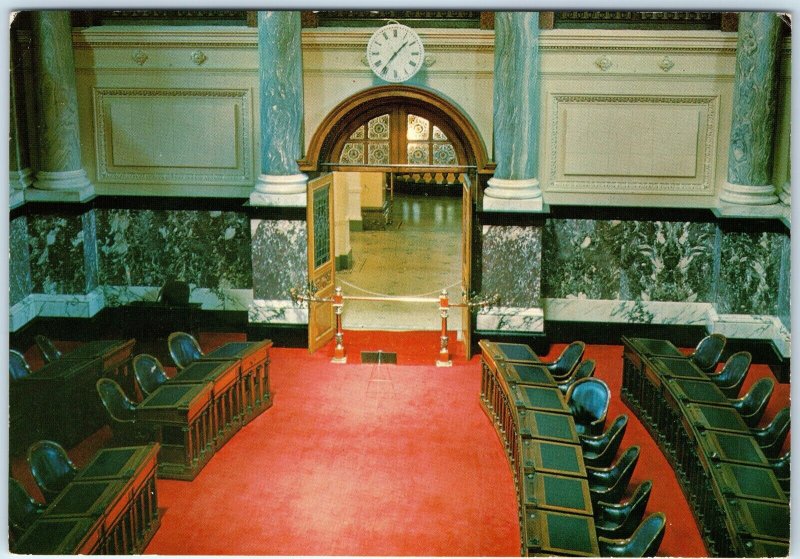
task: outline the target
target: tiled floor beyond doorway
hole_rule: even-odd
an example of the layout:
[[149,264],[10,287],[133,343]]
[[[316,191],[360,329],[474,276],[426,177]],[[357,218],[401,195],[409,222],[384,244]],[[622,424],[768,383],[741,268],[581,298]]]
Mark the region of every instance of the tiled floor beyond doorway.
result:
[[[461,197],[396,195],[394,199],[391,225],[384,231],[351,232],[350,237],[354,260],[352,270],[337,272],[337,283],[343,287],[345,295],[421,296],[435,299],[443,288],[447,288],[450,299],[455,302],[461,299]],[[437,303],[409,303],[358,301],[346,301],[343,314],[343,325],[347,329],[396,330],[438,330],[442,325]],[[458,331],[461,324],[460,309],[452,309],[448,322],[448,329]]]

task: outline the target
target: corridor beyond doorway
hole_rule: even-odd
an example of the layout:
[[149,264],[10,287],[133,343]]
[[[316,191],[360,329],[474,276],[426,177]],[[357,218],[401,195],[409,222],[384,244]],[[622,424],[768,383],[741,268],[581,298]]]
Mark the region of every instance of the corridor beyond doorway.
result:
[[[351,232],[350,238],[354,263],[351,269],[337,272],[337,283],[342,286],[346,295],[420,296],[437,298],[441,289],[447,288],[451,302],[461,301],[461,197],[396,194],[393,200],[390,223],[386,230]],[[394,330],[438,330],[442,326],[437,304],[360,301],[347,301],[344,307],[343,324],[345,329]],[[460,331],[461,311],[454,308],[449,314],[448,331]]]

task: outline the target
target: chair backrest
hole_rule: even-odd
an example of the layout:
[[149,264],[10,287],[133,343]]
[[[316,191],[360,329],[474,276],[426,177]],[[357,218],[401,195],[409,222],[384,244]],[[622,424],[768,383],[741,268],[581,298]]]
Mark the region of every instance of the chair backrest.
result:
[[162,384],[169,379],[163,367],[156,357],[148,354],[140,354],[134,357],[133,362],[134,375],[145,397],[152,393]]
[[580,379],[592,377],[595,372],[596,365],[594,360],[589,359],[583,361],[575,368],[570,376],[563,382],[557,383],[562,392],[566,394],[570,386]]
[[47,440],[43,440],[33,443],[27,450],[27,460],[33,477],[45,498],[49,502],[72,481],[77,473],[77,469],[65,451],[58,443]]
[[104,406],[111,418],[113,422],[134,421],[135,415],[136,407],[125,394],[121,387],[113,380],[105,377],[97,380],[96,387],[98,393]]
[[203,353],[198,343],[194,337],[187,333],[183,332],[172,332],[168,338],[168,346],[171,357],[179,369],[183,369],[193,362],[202,357]]
[[601,555],[609,557],[651,557],[656,555],[664,536],[666,524],[666,516],[659,512],[650,515],[641,522],[630,538],[622,540],[618,540],[603,538],[598,538]]
[[772,421],[767,426],[762,429],[752,429],[751,433],[758,443],[767,458],[776,458],[779,454],[790,428],[790,407],[785,407],[778,411]]
[[755,427],[761,419],[773,392],[775,383],[770,377],[763,377],[755,382],[745,396],[737,400],[732,401],[732,403],[749,427]]
[[711,371],[718,363],[726,345],[726,337],[720,334],[714,333],[702,339],[697,345],[690,357],[693,362],[701,369],[705,371]]
[[9,351],[10,379],[13,381],[19,380],[28,376],[31,374],[30,368],[23,354],[13,349]]
[[600,519],[606,521],[596,524],[599,535],[616,538],[627,538],[631,536],[644,516],[652,488],[652,481],[646,480],[638,485],[629,499],[620,503],[607,503],[600,500],[596,505],[596,515]]
[[628,423],[628,416],[625,414],[620,414],[615,419],[611,426],[602,434],[595,436],[580,435],[580,440],[583,451],[584,462],[587,466],[600,467],[607,467],[615,457],[623,439]]
[[586,468],[589,479],[592,501],[596,502],[601,500],[609,502],[617,502],[623,495],[632,476],[640,455],[640,446],[633,446],[628,448],[611,468],[601,469]]
[[786,479],[790,478],[790,450],[783,455],[776,459],[771,461],[771,466],[776,476],[780,479]]
[[15,479],[9,478],[8,508],[9,520],[9,526],[15,538],[19,538],[24,532],[36,519],[46,507],[31,497],[22,485]]
[[580,341],[574,341],[565,348],[553,364],[551,372],[554,376],[562,376],[568,374],[580,361],[585,351],[585,343]]
[[52,362],[60,358],[62,355],[61,351],[57,349],[51,340],[47,337],[43,335],[36,335],[34,338],[35,344],[41,353],[43,358],[46,363]]
[[731,397],[736,397],[741,389],[750,366],[752,359],[751,353],[745,351],[741,351],[733,354],[728,358],[719,374],[710,376],[711,380],[715,382],[725,394]]
[[159,292],[158,300],[168,306],[184,306],[188,305],[190,297],[190,288],[189,284],[183,281],[172,278],[168,278]]
[[611,396],[610,390],[608,386],[604,381],[593,377],[579,380],[570,386],[566,396],[568,404],[576,421],[588,420],[593,422],[606,417]]

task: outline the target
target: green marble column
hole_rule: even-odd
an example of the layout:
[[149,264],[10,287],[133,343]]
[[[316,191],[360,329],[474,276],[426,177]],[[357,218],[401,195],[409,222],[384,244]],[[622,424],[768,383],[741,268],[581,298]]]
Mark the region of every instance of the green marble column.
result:
[[772,181],[772,155],[776,108],[776,80],[778,45],[781,23],[775,12],[741,12],[739,22],[730,143],[729,147],[727,180],[719,199],[728,203],[748,205],[762,205],[773,204],[778,201]]
[[15,207],[24,201],[23,190],[33,183],[33,173],[30,166],[27,132],[22,101],[24,97],[24,90],[22,76],[22,63],[19,57],[13,41],[12,42],[9,83],[9,108],[10,112],[9,129],[9,207]]
[[542,195],[538,179],[540,91],[539,60],[538,44],[539,40],[539,12],[497,12],[495,16],[494,101],[494,156],[497,166],[485,192],[483,210],[490,211],[536,212],[542,210]]
[[258,17],[261,156],[261,171],[250,197],[251,204],[266,206],[305,206],[307,177],[300,172],[297,160],[302,156],[303,89],[300,11],[259,11]]
[[28,197],[33,199],[81,201],[93,195],[93,188],[81,163],[81,155],[75,70],[72,46],[70,13],[62,10],[33,11],[34,65],[37,87],[39,142],[39,170],[36,175],[35,188],[51,192],[40,195],[31,190]]

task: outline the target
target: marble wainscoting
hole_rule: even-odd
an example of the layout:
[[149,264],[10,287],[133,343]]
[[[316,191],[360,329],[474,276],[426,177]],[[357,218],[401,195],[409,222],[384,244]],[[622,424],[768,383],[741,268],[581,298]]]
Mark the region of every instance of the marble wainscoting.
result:
[[476,326],[477,330],[493,330],[529,332],[543,332],[544,324],[540,301],[541,297],[540,280],[541,276],[542,230],[541,226],[515,226],[487,225],[482,227],[481,297],[486,297],[496,294],[500,295],[501,300],[498,306],[480,311],[477,316]]
[[[199,303],[203,310],[247,311],[252,303],[252,290],[248,289],[208,288],[202,288],[190,283],[190,303]],[[154,286],[103,285],[101,288],[104,296],[105,306],[120,306],[137,301],[157,301],[161,286]]]
[[28,218],[28,238],[32,286],[32,293],[50,295],[84,295],[98,287],[95,241],[95,219],[93,210],[80,215],[61,214],[45,215],[33,215]]
[[250,323],[299,324],[308,324],[308,311],[307,306],[293,303],[289,294],[291,287],[302,288],[308,284],[308,231],[306,222],[297,220],[271,220],[251,219],[253,298],[248,314]]
[[[719,288],[716,304],[717,311],[722,314],[767,315],[778,315],[779,285],[783,266],[782,259],[787,236],[781,233],[763,232],[723,232],[721,237],[720,254]],[[783,311],[788,316],[788,304]],[[788,294],[783,298],[788,303]],[[788,254],[786,260],[788,267]]]
[[710,223],[565,219],[547,221],[544,233],[542,280],[544,296],[553,299],[584,299],[617,300],[626,302],[615,314],[630,315],[636,310],[629,307],[631,301],[694,302],[709,302],[713,300],[716,287],[714,280],[715,260],[715,226]]
[[30,253],[28,243],[28,228],[26,216],[20,216],[10,221],[9,228],[9,302],[12,307],[23,300],[32,293],[32,282],[30,258]]
[[692,325],[708,326],[709,314],[713,309],[712,303],[702,303],[620,300],[600,300],[572,297],[574,298],[543,298],[544,313],[548,320],[557,321],[614,323]]
[[[101,284],[113,288],[143,286],[149,286],[157,290],[170,277],[184,281],[198,289],[205,289],[216,293],[220,299],[225,299],[225,293],[238,290],[248,290],[252,287],[249,224],[246,216],[237,212],[182,210],[178,211],[110,209],[98,211],[98,246]],[[107,288],[108,304],[124,304],[124,298],[131,294],[117,294]]]

